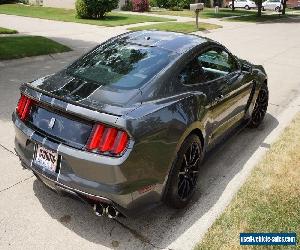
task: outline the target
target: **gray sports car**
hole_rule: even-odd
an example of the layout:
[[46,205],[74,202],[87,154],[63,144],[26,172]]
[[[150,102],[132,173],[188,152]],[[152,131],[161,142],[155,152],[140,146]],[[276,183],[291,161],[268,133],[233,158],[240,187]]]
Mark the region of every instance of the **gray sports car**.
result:
[[198,173],[204,154],[239,127],[244,126],[257,127],[262,121],[266,113],[268,102],[267,76],[262,66],[253,65],[232,55],[224,46],[206,38],[178,33],[151,31],[140,31],[127,33],[111,39],[95,48],[58,73],[21,85],[21,98],[12,117],[15,127],[15,149],[24,167],[28,168],[46,185],[61,194],[68,194],[91,204],[96,214],[114,218],[119,215],[132,216],[163,202],[175,208],[183,208],[188,204],[197,186]]

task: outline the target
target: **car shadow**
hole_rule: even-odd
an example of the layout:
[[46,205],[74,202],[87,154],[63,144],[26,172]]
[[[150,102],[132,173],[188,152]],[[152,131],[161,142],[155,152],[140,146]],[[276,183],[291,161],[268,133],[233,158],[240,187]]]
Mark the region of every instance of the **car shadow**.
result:
[[74,232],[81,237],[93,243],[112,248],[117,247],[124,249],[138,249],[145,248],[149,249],[158,248],[165,248],[173,242],[211,209],[221,197],[229,182],[244,168],[245,164],[253,154],[259,147],[263,147],[267,148],[271,145],[264,143],[265,138],[278,126],[278,122],[276,118],[268,113],[265,118],[264,122],[258,129],[245,129],[235,134],[222,143],[208,155],[201,168],[198,187],[191,203],[188,207],[182,210],[177,210],[169,208],[163,205],[144,214],[136,218],[119,218],[115,220],[111,220],[105,217],[96,217],[92,212],[90,207],[67,197],[62,197],[49,190],[41,183],[38,180],[34,181],[33,188],[35,195],[38,199],[47,213],[66,227]]

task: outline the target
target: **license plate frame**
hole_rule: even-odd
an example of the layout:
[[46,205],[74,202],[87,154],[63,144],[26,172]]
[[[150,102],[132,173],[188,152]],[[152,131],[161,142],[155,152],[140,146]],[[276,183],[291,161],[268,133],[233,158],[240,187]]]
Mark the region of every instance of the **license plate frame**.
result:
[[38,144],[36,144],[35,148],[35,152],[33,162],[34,163],[39,166],[43,168],[44,171],[45,169],[53,173],[55,173],[56,172],[58,163],[59,157],[58,153],[45,147]]

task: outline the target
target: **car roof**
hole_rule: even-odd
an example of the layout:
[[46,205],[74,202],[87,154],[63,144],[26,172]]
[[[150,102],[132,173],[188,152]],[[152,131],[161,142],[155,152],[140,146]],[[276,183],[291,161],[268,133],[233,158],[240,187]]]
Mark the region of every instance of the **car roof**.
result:
[[132,43],[147,47],[156,47],[164,49],[175,52],[181,54],[191,49],[196,46],[204,43],[210,41],[210,39],[202,37],[196,35],[186,34],[175,32],[160,31],[150,30],[144,30],[146,31],[141,31],[129,32],[117,37],[117,39],[123,40],[126,39],[126,41]]

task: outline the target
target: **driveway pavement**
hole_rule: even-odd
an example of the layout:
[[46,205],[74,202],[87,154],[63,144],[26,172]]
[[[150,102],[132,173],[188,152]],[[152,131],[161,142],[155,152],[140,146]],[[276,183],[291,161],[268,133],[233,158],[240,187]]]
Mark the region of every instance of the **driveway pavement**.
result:
[[99,218],[93,215],[90,209],[85,205],[66,197],[61,197],[46,188],[28,171],[22,169],[13,150],[13,127],[9,119],[18,99],[18,89],[21,83],[57,71],[99,42],[126,31],[126,27],[117,27],[111,28],[11,16],[0,15],[1,26],[15,29],[28,34],[43,35],[64,43],[75,50],[69,53],[31,59],[23,59],[0,63],[0,164],[2,171],[0,178],[0,249],[14,248],[99,249],[111,248],[128,249],[150,249],[157,248],[188,249],[204,234],[205,227],[186,236],[196,224],[210,225],[215,217],[207,217],[207,213],[212,213],[214,207],[222,201],[233,180],[245,170],[254,153],[261,148],[269,148],[269,143],[265,140],[279,125],[281,115],[295,98],[299,95],[300,80],[299,76],[300,66],[300,26],[298,20],[264,24],[256,24],[224,23],[224,29],[199,34],[215,39],[223,43],[237,55],[258,64],[264,64],[269,76],[270,100],[269,112],[262,127],[255,130],[246,129],[223,144],[206,160],[201,171],[200,184],[192,203],[188,208],[182,211],[173,210],[163,206],[136,219],[126,219],[110,220],[104,217]]

